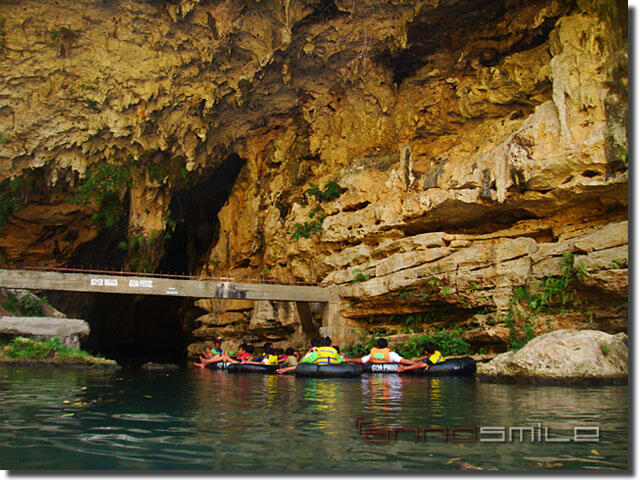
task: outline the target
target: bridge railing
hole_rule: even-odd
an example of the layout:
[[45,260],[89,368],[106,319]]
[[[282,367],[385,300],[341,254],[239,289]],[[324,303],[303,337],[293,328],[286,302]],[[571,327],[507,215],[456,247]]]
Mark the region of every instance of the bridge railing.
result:
[[47,271],[65,273],[76,273],[95,274],[119,276],[133,276],[163,278],[191,280],[244,283],[266,283],[278,285],[322,286],[327,286],[327,284],[319,282],[293,281],[284,282],[280,280],[264,277],[249,277],[245,278],[239,277],[194,275],[140,272],[119,270],[111,270],[96,268],[53,267],[43,266],[25,266],[21,268],[25,270],[42,271]]

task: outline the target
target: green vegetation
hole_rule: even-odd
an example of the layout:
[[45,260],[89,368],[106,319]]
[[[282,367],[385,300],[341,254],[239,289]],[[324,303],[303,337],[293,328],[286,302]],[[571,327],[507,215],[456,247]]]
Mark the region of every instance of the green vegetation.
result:
[[356,283],[364,281],[367,281],[371,279],[371,276],[367,274],[361,273],[363,272],[359,269],[355,269],[353,273],[354,273],[354,277],[351,282],[351,283]]
[[154,230],[150,236],[137,232],[130,231],[126,240],[121,241],[118,246],[122,250],[126,252],[129,260],[129,266],[133,271],[150,273],[154,270],[150,259],[156,249],[157,242],[161,239],[161,231]]
[[385,334],[373,332],[372,334],[368,335],[364,334],[360,336],[359,340],[355,343],[346,345],[341,348],[341,353],[346,356],[352,358],[362,357],[370,352],[371,348],[377,345],[377,339]]
[[564,309],[570,305],[576,307],[582,303],[577,298],[577,292],[574,285],[575,281],[578,277],[583,277],[587,276],[587,267],[582,261],[574,266],[574,257],[573,253],[565,253],[562,260],[563,264],[560,277],[548,277],[538,283],[538,289],[540,293],[536,295],[531,294],[526,287],[519,287],[514,291],[520,300],[525,300],[533,312],[538,313],[542,311],[551,312],[552,308],[560,304],[561,313],[564,313]]
[[331,201],[339,197],[346,189],[341,188],[335,181],[331,181],[324,185],[323,189],[312,183],[309,183],[309,188],[303,193],[303,202],[300,202],[304,205],[308,204],[307,196],[315,198],[319,202]]
[[[452,290],[450,287],[446,286],[448,283],[448,279],[446,276],[441,279],[436,278],[429,280],[428,284],[432,287],[438,292],[443,295],[449,294]],[[421,296],[425,299],[432,294],[428,293]]]
[[145,244],[149,245],[155,241],[153,237],[136,236],[130,238],[126,241],[121,241],[119,244],[119,248],[124,251],[131,249],[135,249]]
[[610,267],[616,269],[627,268],[627,260],[625,259],[614,259],[610,265]]
[[440,309],[435,311],[431,311],[398,316],[392,315],[388,318],[389,322],[400,323],[403,325],[399,330],[403,333],[415,333],[416,329],[422,331],[424,325],[432,324],[435,322],[442,322],[446,320],[446,313]]
[[311,234],[317,232],[322,231],[322,226],[321,222],[317,221],[309,222],[305,221],[304,224],[296,223],[293,227],[293,236],[295,240],[299,240],[301,237],[305,238],[309,238]]
[[191,180],[191,172],[188,172],[184,165],[185,157],[177,156],[178,157],[162,158],[158,160],[151,160],[146,163],[146,169],[150,180],[160,183],[168,182],[174,184],[181,180],[184,184],[188,184]]
[[180,175],[182,179],[185,184],[189,184],[192,178],[192,173],[187,170],[186,166],[184,166],[180,168]]
[[461,329],[455,329],[453,330],[442,330],[417,337],[411,338],[406,342],[395,347],[396,352],[405,358],[414,358],[423,355],[423,345],[427,342],[431,342],[438,346],[442,354],[446,356],[464,355],[469,353],[470,349],[470,344],[461,338]]
[[484,302],[488,300],[488,298],[483,296],[475,297],[474,299],[474,294],[480,292],[480,286],[475,282],[473,281],[469,283],[468,287],[463,291],[463,295],[460,296],[463,304],[465,308],[469,309],[473,308],[472,300],[476,300],[480,302]]
[[520,349],[536,336],[535,323],[520,306],[517,295],[514,293],[511,298],[507,312],[503,319],[504,322],[509,329],[509,349],[516,351]]
[[89,356],[87,352],[64,345],[59,337],[54,337],[44,341],[32,340],[22,337],[16,337],[7,343],[1,344],[3,352],[16,359],[42,359],[57,356],[62,358],[67,357],[76,357],[80,356],[84,357]]
[[9,341],[5,340],[0,340],[0,360],[5,361],[45,361],[55,363],[67,363],[100,364],[110,366],[117,366],[114,361],[91,355],[85,351],[64,345],[59,337],[54,337],[43,341],[30,339],[22,337],[15,337]]
[[9,216],[19,208],[21,204],[19,192],[23,184],[23,179],[20,177],[16,177],[12,179],[6,179],[0,182],[0,232],[8,221]]
[[269,248],[270,252],[268,256],[269,260],[274,264],[278,262],[285,257],[286,253],[286,246],[279,241],[274,241],[269,244]]
[[19,298],[15,295],[11,294],[8,295],[6,301],[1,305],[4,309],[17,316],[39,316],[43,314],[43,304],[49,304],[49,300],[45,297],[39,298],[35,298],[31,296],[29,290],[25,295]]
[[130,167],[133,160],[130,156],[127,161],[117,158],[112,163],[95,164],[90,167],[84,182],[78,189],[77,194],[67,200],[71,203],[82,205],[87,205],[94,203],[99,206],[99,210],[92,218],[95,224],[110,227],[114,227],[124,212],[120,199],[121,193],[131,186],[131,178]]
[[[408,339],[405,343],[393,345],[392,349],[405,358],[411,359],[423,355],[423,345],[429,341],[437,345],[443,355],[447,356],[468,354],[470,350],[470,344],[461,338],[461,329],[447,330],[441,330]],[[360,357],[366,355],[377,343],[377,339],[386,335],[380,333],[374,332],[368,336],[366,335],[361,336],[358,342],[343,347],[342,351],[346,356],[354,358]]]
[[628,168],[628,145],[626,141],[621,141],[617,138],[615,133],[612,131],[607,131],[605,134],[605,142],[609,145],[614,159],[618,160],[620,164],[627,168]]
[[414,290],[406,291],[408,290],[400,290],[398,293],[398,298],[401,300],[410,300],[413,296],[415,292]]
[[0,144],[5,144],[9,142],[10,140],[10,135],[2,133],[0,133]]
[[[309,214],[310,221],[305,221],[303,224],[299,223],[294,224],[292,233],[295,240],[299,240],[301,237],[305,238],[309,238],[312,232],[313,233],[322,231],[322,224],[326,216],[323,211],[321,206],[317,205]],[[331,181],[325,185],[323,189],[312,183],[309,184],[310,187],[303,194],[302,205],[308,205],[308,200],[307,195],[314,198],[319,202],[330,201],[339,197],[345,190],[335,182]]]
[[88,99],[84,99],[83,101],[86,107],[90,109],[91,111],[95,112],[99,112],[100,110],[99,104],[96,100]]
[[[503,319],[510,331],[510,349],[518,350],[536,336],[535,319],[539,313],[555,313],[559,308],[559,313],[564,313],[566,308],[575,308],[581,305],[582,301],[577,298],[577,291],[574,285],[577,279],[588,275],[586,266],[582,261],[574,265],[574,256],[572,252],[563,254],[561,273],[559,277],[547,277],[538,283],[537,287],[538,293],[531,293],[526,285],[515,288],[509,303],[509,307]],[[593,316],[593,310],[589,316],[591,323]],[[546,324],[549,331],[550,325]]]

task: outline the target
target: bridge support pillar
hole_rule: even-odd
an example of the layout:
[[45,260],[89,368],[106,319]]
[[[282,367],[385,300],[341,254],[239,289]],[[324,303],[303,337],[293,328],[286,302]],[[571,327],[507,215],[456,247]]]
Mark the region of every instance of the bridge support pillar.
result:
[[309,337],[314,337],[319,335],[318,329],[314,324],[311,309],[310,302],[296,302],[297,310],[301,321],[302,329],[305,335]]
[[323,336],[329,336],[335,345],[343,346],[343,345],[355,343],[361,334],[365,332],[358,322],[348,319],[341,315],[340,310],[341,299],[338,292],[340,287],[334,286],[330,287],[330,297],[329,302],[324,306],[322,326],[319,333]]

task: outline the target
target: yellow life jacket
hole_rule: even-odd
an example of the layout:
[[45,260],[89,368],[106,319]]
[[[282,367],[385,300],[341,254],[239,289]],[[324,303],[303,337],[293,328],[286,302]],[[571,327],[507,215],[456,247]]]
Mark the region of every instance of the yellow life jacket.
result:
[[380,348],[373,347],[370,352],[370,356],[369,361],[371,363],[391,363],[390,356],[390,348],[384,348],[380,349]]
[[314,363],[317,364],[325,364],[323,365],[331,364],[335,364],[340,363],[337,350],[332,347],[324,346],[322,347],[317,347],[316,351],[318,355]]
[[[436,350],[433,354],[429,356],[427,360],[433,364],[444,362],[445,360],[444,356],[440,352]],[[428,369],[430,365],[431,364],[427,363],[426,369]]]
[[270,354],[265,357],[267,360],[266,366],[267,365],[278,365],[278,356],[273,354]]

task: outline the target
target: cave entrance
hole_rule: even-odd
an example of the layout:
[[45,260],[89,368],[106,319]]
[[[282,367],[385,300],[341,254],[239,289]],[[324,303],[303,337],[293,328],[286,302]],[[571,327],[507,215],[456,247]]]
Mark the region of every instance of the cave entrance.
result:
[[232,187],[246,161],[236,154],[232,154],[201,183],[176,193],[172,199],[169,207],[176,226],[170,237],[165,244],[165,254],[158,268],[160,272],[168,273],[172,272],[190,274],[194,273],[197,268],[208,261],[208,254],[213,245],[217,242],[220,227],[218,219],[218,212],[227,201]]
[[[198,268],[208,261],[209,252],[218,240],[220,226],[217,214],[228,199],[232,187],[245,163],[240,156],[233,154],[224,160],[222,164],[205,176],[203,180],[176,193],[171,200],[169,208],[175,227],[165,242],[164,249],[165,253],[157,268],[158,273],[195,274]],[[133,314],[135,325],[132,355],[145,357],[154,361],[170,361],[174,363],[183,363],[186,358],[186,346],[189,342],[195,319],[206,312],[193,305],[195,298],[147,296],[136,299]]]
[[[138,365],[147,361],[181,363],[186,362],[186,346],[189,342],[195,319],[205,312],[193,305],[195,299],[182,297],[93,294],[68,294],[62,295],[51,292],[59,301],[53,302],[68,315],[86,319],[91,325],[91,335],[83,346],[90,351],[114,359],[123,365]],[[156,269],[157,273],[194,274],[200,266],[208,261],[208,254],[217,241],[219,233],[218,213],[227,200],[234,184],[246,161],[233,153],[222,164],[205,175],[202,181],[187,186],[173,196],[170,205],[175,228],[166,239],[164,245],[164,254]],[[114,234],[107,241],[103,239],[89,249],[84,249],[85,254],[90,250],[93,257],[117,250],[117,239]],[[114,262],[107,268],[120,269],[119,265]],[[84,257],[85,264],[91,265],[94,260]]]

